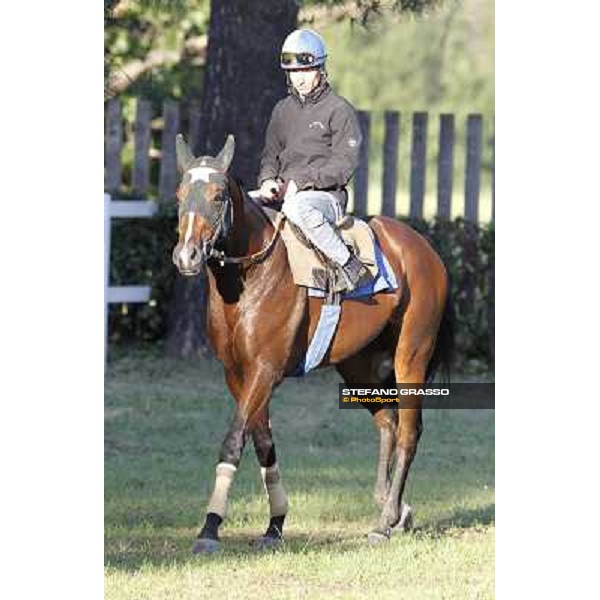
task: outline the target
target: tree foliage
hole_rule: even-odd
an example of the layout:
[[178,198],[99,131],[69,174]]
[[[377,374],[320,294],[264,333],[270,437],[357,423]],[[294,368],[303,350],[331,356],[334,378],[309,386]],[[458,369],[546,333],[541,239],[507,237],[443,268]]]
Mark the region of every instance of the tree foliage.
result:
[[[143,95],[150,98],[165,96],[200,96],[202,91],[200,75],[205,62],[210,8],[210,0],[104,0],[105,43],[105,96],[109,97],[125,93],[129,96]],[[316,26],[342,20],[367,26],[377,19],[390,14],[411,15],[422,15],[442,4],[442,0],[296,0],[301,9],[300,23]],[[259,0],[248,0],[248,4],[261,2]]]
[[210,5],[209,0],[176,0],[168,3],[155,0],[113,0],[105,3],[105,96],[123,95],[132,97],[139,96],[157,100],[167,97],[199,97],[202,90],[202,74],[205,61]]

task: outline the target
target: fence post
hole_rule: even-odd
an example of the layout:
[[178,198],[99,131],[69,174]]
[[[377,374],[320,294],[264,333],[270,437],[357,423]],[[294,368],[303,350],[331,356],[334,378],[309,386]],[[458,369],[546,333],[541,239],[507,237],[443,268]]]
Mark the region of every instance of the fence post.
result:
[[421,218],[423,215],[423,207],[425,187],[427,135],[428,114],[423,112],[418,112],[413,114],[412,144],[411,153],[410,194],[410,218]]
[[179,103],[168,100],[164,102],[163,109],[164,127],[163,125],[161,152],[161,165],[159,183],[159,197],[161,201],[168,202],[173,199],[176,191],[177,181],[176,148],[175,149],[176,137],[179,127]]
[[480,186],[481,153],[482,141],[482,116],[478,114],[470,114],[467,120],[467,138],[465,184],[465,219],[474,223],[478,223],[478,206]]
[[108,345],[108,317],[109,295],[110,271],[110,255],[111,233],[111,195],[106,193],[104,195],[104,356],[106,364]]
[[450,220],[452,216],[453,167],[455,134],[454,133],[454,114],[441,114],[440,119],[438,161],[438,176],[437,189],[438,199],[437,216],[443,219]]
[[400,116],[397,111],[385,111],[384,115],[385,121],[384,153],[383,160],[382,203],[382,214],[387,216],[396,217],[397,160],[398,156],[399,122]]
[[480,181],[482,122],[481,115],[472,114],[467,117],[465,184],[465,235],[463,252],[464,252],[466,264],[472,264],[475,272],[464,272],[462,279],[462,288],[464,292],[464,300],[463,307],[464,315],[475,310],[475,294],[476,280],[481,264],[478,252],[478,233],[477,229],[478,217],[478,206]]
[[355,173],[354,190],[354,214],[358,216],[364,216],[367,212],[368,186],[368,160],[369,148],[370,126],[370,113],[363,111],[358,111],[357,115],[362,136],[362,142],[359,149],[359,164]]
[[118,191],[121,184],[121,153],[123,141],[122,132],[122,114],[120,101],[117,99],[110,99],[107,104],[106,116],[105,145],[105,189],[111,192]]
[[151,106],[149,101],[141,99],[137,100],[136,114],[136,118],[134,126],[134,160],[132,180],[132,187],[136,195],[145,196],[149,185],[150,173],[150,159],[149,154],[151,138]]

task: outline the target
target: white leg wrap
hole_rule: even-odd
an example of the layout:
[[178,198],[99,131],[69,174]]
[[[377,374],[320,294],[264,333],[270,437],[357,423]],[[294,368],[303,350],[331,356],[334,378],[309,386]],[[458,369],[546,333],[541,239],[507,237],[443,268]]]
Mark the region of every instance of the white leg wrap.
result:
[[282,484],[277,463],[267,468],[261,467],[261,474],[265,489],[268,496],[270,508],[270,516],[273,517],[286,515],[288,508],[287,494]]
[[216,473],[215,486],[207,508],[207,513],[216,513],[224,519],[227,513],[228,496],[229,490],[234,478],[237,468],[233,465],[226,463],[219,463],[216,468]]

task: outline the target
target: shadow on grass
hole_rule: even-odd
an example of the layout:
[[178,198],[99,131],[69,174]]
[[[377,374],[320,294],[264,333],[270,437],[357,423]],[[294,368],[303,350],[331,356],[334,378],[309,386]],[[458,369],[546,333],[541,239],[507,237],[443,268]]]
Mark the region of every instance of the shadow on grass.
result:
[[274,554],[302,555],[315,552],[335,550],[336,554],[342,554],[367,547],[366,531],[355,535],[332,532],[289,533],[280,547],[270,550],[256,550],[253,546],[254,542],[259,536],[260,532],[234,533],[229,534],[225,532],[220,536],[221,548],[217,553],[210,555],[193,555],[192,551],[196,533],[181,531],[161,536],[160,540],[152,540],[144,536],[131,536],[128,541],[119,543],[113,540],[105,549],[105,565],[110,568],[133,573],[144,567],[171,567],[176,565],[210,563],[226,563],[232,560],[242,560],[246,563],[259,563],[267,557]]
[[[181,566],[187,564],[205,564],[225,563],[235,560],[242,560],[246,563],[260,563],[266,556],[274,554],[303,555],[309,553],[334,551],[337,555],[368,548],[367,532],[358,525],[351,531],[315,531],[304,533],[295,531],[287,534],[284,543],[275,550],[258,551],[252,545],[259,535],[260,531],[230,532],[224,531],[221,536],[221,549],[213,555],[196,556],[191,553],[197,529],[177,529],[169,531],[161,530],[159,535],[151,536],[142,532],[129,535],[125,540],[112,539],[105,549],[105,566],[132,574],[146,566],[161,567]],[[486,527],[494,523],[495,504],[475,509],[458,510],[444,519],[424,523],[408,533],[394,532],[393,541],[405,539],[415,542],[465,534],[469,530],[477,532],[478,527]],[[380,546],[374,547],[373,551],[385,552],[389,545],[385,543]]]
[[488,504],[487,506],[470,509],[464,509],[456,510],[451,516],[441,519],[424,523],[414,528],[414,533],[418,535],[426,535],[430,537],[441,537],[446,534],[451,530],[472,529],[478,526],[485,527],[494,524],[495,516],[495,504]]

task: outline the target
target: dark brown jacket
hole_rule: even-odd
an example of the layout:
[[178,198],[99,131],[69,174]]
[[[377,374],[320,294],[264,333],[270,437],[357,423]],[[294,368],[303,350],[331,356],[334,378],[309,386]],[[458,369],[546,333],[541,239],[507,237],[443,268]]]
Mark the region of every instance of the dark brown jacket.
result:
[[346,187],[358,164],[359,150],[362,138],[355,111],[348,101],[334,93],[328,83],[324,82],[302,101],[293,88],[288,96],[277,103],[273,110],[267,130],[265,147],[262,154],[259,184],[268,179],[280,178],[286,183],[293,179],[297,183],[299,190],[314,189],[332,191],[345,206],[347,202]]

